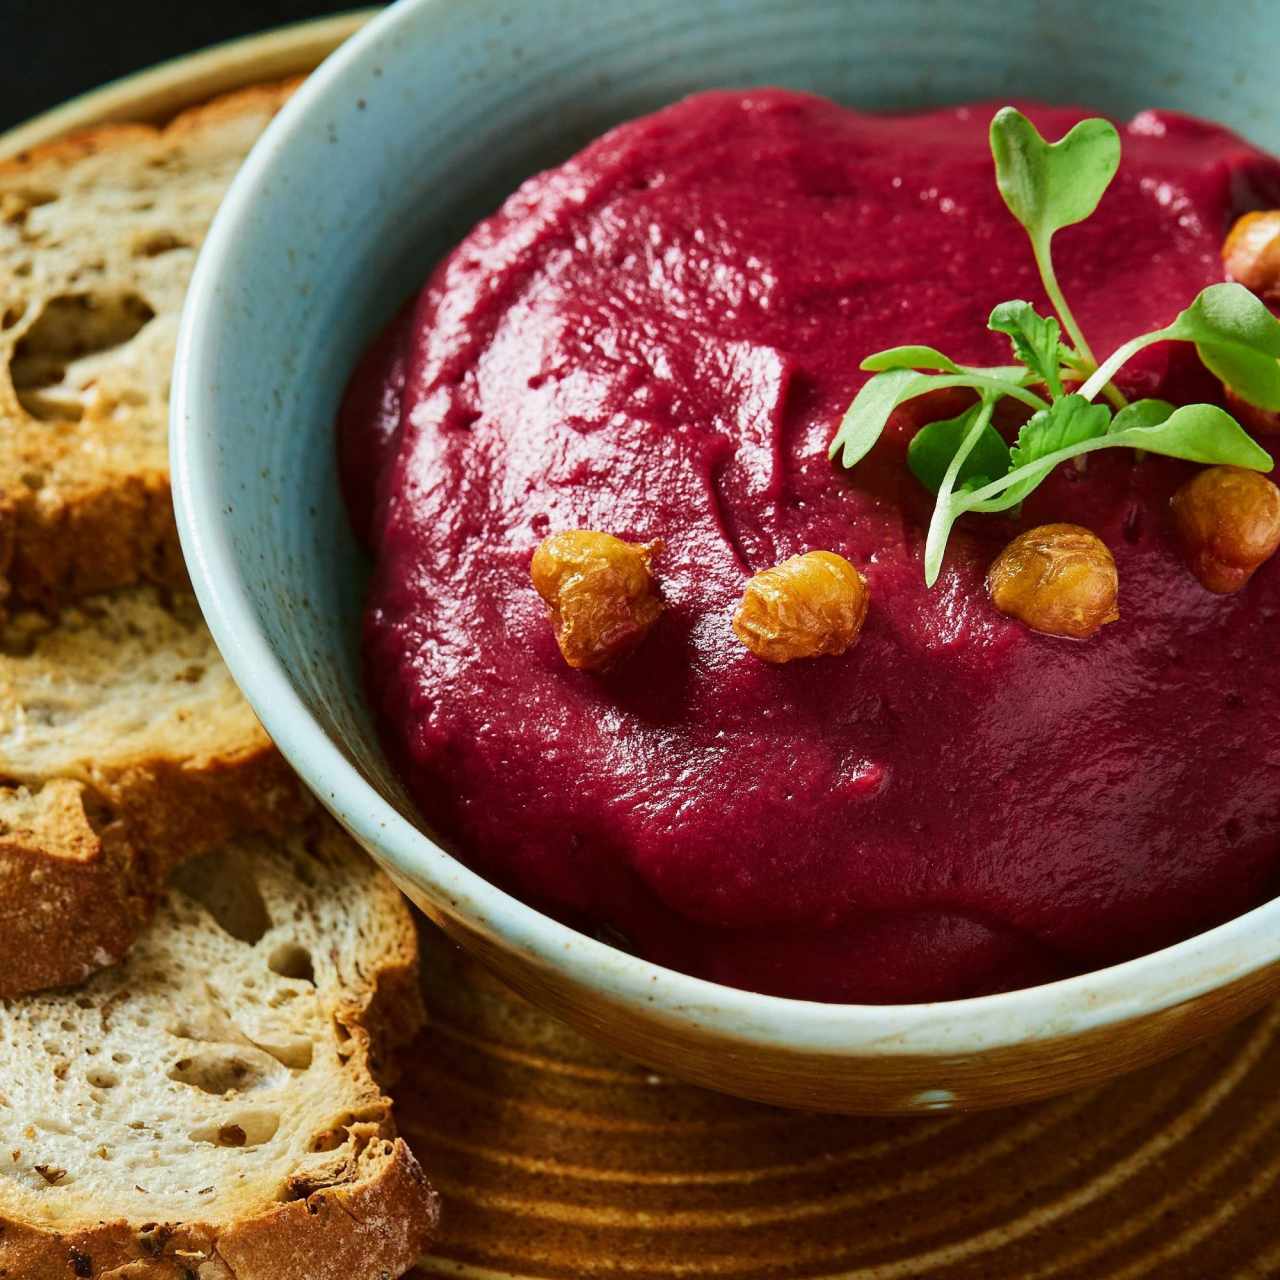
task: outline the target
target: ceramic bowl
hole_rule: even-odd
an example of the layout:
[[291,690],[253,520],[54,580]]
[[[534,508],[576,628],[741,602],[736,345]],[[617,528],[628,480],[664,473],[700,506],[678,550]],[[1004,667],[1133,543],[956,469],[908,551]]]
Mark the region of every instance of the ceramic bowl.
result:
[[281,749],[323,801],[434,921],[536,1003],[655,1067],[712,1087],[798,1108],[884,1113],[1010,1104],[1089,1084],[1173,1052],[1280,993],[1280,901],[1164,951],[1104,971],[1010,994],[932,1005],[825,1005],[749,994],[662,969],[571,930],[517,901],[470,871],[429,836],[384,759],[360,693],[356,631],[368,568],[348,531],[336,484],[332,420],[344,379],[365,343],[447,247],[529,173],[563,158],[608,125],[704,87],[771,82],[819,92],[861,107],[894,108],[1017,96],[1089,103],[1121,116],[1151,105],[1185,109],[1221,119],[1260,143],[1280,150],[1280,112],[1273,89],[1280,11],[1255,6],[1206,22],[1198,0],[1118,7],[1104,0],[940,5],[932,0],[728,0],[693,6],[674,0],[473,0],[401,0],[328,59],[267,132],[229,193],[198,263],[181,332],[173,395],[173,475],[180,529],[196,588],[224,657]]

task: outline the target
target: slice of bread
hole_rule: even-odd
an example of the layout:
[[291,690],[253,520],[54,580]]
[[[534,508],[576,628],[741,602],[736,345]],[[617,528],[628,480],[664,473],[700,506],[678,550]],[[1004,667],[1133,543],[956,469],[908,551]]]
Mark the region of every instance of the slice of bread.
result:
[[142,581],[176,586],[186,580],[169,498],[166,438],[169,384],[179,312],[198,249],[227,186],[256,138],[295,85],[291,83],[245,90],[183,114],[165,128],[114,124],[0,163],[0,596],[51,610],[80,596]]
[[245,831],[287,831],[310,807],[305,791],[271,744],[219,657],[192,595],[138,587],[88,599],[63,611],[56,623],[33,611],[16,614],[0,629],[0,997],[77,981],[121,956],[147,917],[157,893],[174,865]]
[[398,891],[331,822],[318,819],[285,841],[246,839],[182,866],[153,920],[123,963],[98,974],[80,989],[0,1002],[0,1278],[34,1280],[372,1280],[402,1275],[420,1255],[436,1222],[437,1203],[410,1151],[395,1135],[389,1102],[379,1087],[390,1050],[407,1041],[422,1023],[414,923]]

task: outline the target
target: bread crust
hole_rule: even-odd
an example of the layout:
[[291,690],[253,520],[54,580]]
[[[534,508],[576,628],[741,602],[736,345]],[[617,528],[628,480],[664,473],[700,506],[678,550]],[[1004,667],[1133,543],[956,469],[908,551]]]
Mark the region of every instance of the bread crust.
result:
[[145,1224],[149,1230],[124,1222],[103,1223],[63,1234],[0,1218],[0,1280],[193,1280],[359,1280],[403,1276],[423,1254],[439,1223],[439,1199],[403,1138],[376,1138],[367,1145],[354,1179],[272,1207],[226,1228],[207,1223]]
[[85,157],[113,147],[129,146],[167,136],[180,136],[246,114],[277,111],[306,78],[304,74],[235,90],[183,110],[166,122],[155,124],[131,122],[104,124],[76,131],[0,161],[0,178],[28,173],[33,167],[45,163],[69,167]]
[[249,831],[283,834],[315,808],[306,790],[264,734],[242,751],[198,764],[159,758],[100,780],[95,788],[73,779],[54,779],[40,789],[41,811],[35,822],[0,834],[0,999],[81,982],[97,970],[120,961],[150,917],[158,894],[175,865]]
[[130,476],[105,478],[98,486],[80,486],[64,501],[42,504],[39,494],[23,486],[10,485],[0,492],[0,604],[26,604],[50,612],[83,597],[144,581],[174,590],[190,587],[178,540],[167,472],[143,471]]
[[27,825],[13,827],[0,837],[0,999],[52,986],[79,983],[96,969],[122,955],[149,913],[150,903],[133,847],[118,822],[104,821],[94,813],[81,783],[58,779],[41,790],[39,810]]

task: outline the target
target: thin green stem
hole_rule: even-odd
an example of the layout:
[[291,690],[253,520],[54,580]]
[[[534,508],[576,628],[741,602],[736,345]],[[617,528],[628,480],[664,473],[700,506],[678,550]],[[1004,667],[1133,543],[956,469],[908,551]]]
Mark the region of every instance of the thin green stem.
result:
[[952,524],[959,513],[952,500],[955,483],[962,467],[991,420],[998,396],[983,395],[982,405],[974,412],[974,420],[952,458],[939,486],[936,503],[927,534],[925,550],[925,582],[932,588],[940,572],[942,560]]
[[1019,400],[1033,409],[1045,409],[1049,407],[1048,402],[1027,388],[1011,381],[986,376],[967,369],[964,374],[951,377],[938,379],[929,390],[953,386],[971,387],[977,390],[993,391]]
[[[1150,333],[1140,335],[1123,344],[1101,365],[1097,367],[1080,389],[1079,394],[1090,401],[1101,392],[1105,393],[1114,375],[1137,352],[1165,338],[1165,330],[1160,330]],[[1122,400],[1120,407],[1127,403]]]
[[[1053,266],[1050,249],[1051,237],[1046,237],[1043,246],[1033,239],[1033,251],[1045,290],[1051,302],[1083,363],[1097,371],[1099,366],[1090,346],[1068,305],[1057,279]],[[1128,402],[1121,392],[1111,384],[1109,373],[1087,398],[1091,399],[1101,391],[1117,411],[1127,406]],[[1096,373],[1090,376],[1088,385],[1096,379]]]
[[1123,432],[1116,435],[1100,437],[1063,448],[1023,467],[1016,468],[1005,475],[964,496],[964,510],[992,512],[1008,509],[992,500],[1036,472],[1046,475],[1062,462],[1101,449],[1125,446],[1137,447],[1137,443],[1130,438],[1125,438],[1131,433]]
[[1109,381],[1102,387],[1102,393],[1105,397],[1117,411],[1127,408],[1130,401]]
[[1043,245],[1033,238],[1033,251],[1046,293],[1069,336],[1078,354],[1095,366],[1097,362],[1087,341],[1068,305],[1058,283],[1052,263],[1050,248],[1051,235],[1044,239]]

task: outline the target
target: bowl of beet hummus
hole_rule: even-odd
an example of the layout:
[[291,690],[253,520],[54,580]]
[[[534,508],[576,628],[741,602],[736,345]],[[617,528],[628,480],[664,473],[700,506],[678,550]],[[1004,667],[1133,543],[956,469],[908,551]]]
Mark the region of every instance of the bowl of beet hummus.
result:
[[[664,1071],[769,1102],[867,1113],[990,1106],[1041,1097],[1157,1059],[1280,993],[1280,556],[1272,555],[1269,463],[1113,447],[1055,466],[1020,503],[959,517],[935,555],[935,493],[919,455],[930,423],[973,423],[982,388],[940,388],[896,406],[852,466],[831,443],[869,380],[897,375],[859,366],[874,353],[909,346],[933,373],[1010,365],[1011,337],[987,320],[1009,298],[1047,317],[1056,303],[995,172],[989,126],[1009,102],[1051,143],[1090,118],[1114,121],[1121,158],[1096,207],[1053,238],[1055,277],[1071,304],[1060,388],[1026,374],[984,427],[1016,467],[1038,406],[1091,389],[1081,349],[1107,355],[1231,281],[1263,310],[1272,303],[1266,214],[1280,208],[1280,131],[1257,31],[1205,30],[1195,51],[1170,35],[1196,19],[1068,5],[1074,42],[1047,61],[1036,6],[980,7],[963,23],[924,4],[732,6],[735,21],[666,4],[568,5],[554,25],[515,5],[468,15],[433,0],[405,0],[371,23],[297,94],[238,178],[203,251],[184,321],[174,385],[173,468],[183,544],[215,637],[263,722],[313,789],[435,922],[533,1000]],[[1234,417],[1248,448],[1280,448],[1271,413],[1226,391],[1211,349],[1188,339],[1146,345],[1105,386],[1115,432],[1134,403]],[[1084,437],[1064,408],[1053,447]]]

